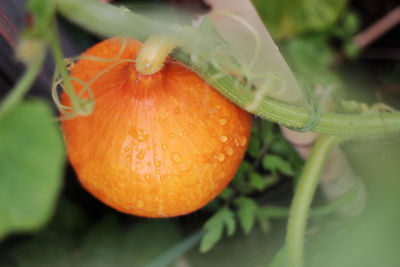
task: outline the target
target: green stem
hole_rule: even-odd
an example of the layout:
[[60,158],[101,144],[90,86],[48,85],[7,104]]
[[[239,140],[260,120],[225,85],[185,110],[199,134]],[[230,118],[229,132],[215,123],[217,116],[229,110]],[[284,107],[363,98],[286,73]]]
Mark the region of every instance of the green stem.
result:
[[79,110],[79,100],[76,95],[71,83],[68,71],[67,70],[64,63],[64,57],[60,43],[57,30],[56,24],[55,20],[51,27],[51,32],[49,35],[49,42],[55,62],[57,68],[60,74],[63,81],[65,90],[68,95],[75,110]]
[[35,80],[39,73],[43,65],[45,57],[45,46],[38,50],[40,51],[36,51],[36,54],[32,61],[29,63],[25,72],[21,78],[18,81],[11,91],[7,96],[0,104],[0,117],[1,117],[13,108],[17,104],[20,102]]
[[330,136],[321,136],[315,144],[305,165],[301,176],[298,183],[290,210],[287,231],[287,240],[288,261],[290,267],[303,267],[303,249],[305,232],[307,219],[310,207],[318,182],[319,177],[329,153],[334,146],[344,139],[343,138]]
[[[327,113],[322,113],[319,123],[311,130],[322,134],[351,137],[381,136],[387,134],[396,134],[400,133],[400,112],[392,113],[370,114],[349,114]],[[261,101],[259,107],[251,113],[260,116],[260,117],[290,128],[301,128],[305,126],[309,120],[311,112],[303,108],[282,102],[265,96]],[[233,77],[229,76],[225,76],[217,80],[213,78],[215,71],[211,68],[205,71],[192,65],[188,61],[183,58],[179,58],[183,63],[188,65],[198,73],[211,85],[224,96],[237,105],[245,109],[253,100],[254,92],[247,89],[240,83],[237,83]]]
[[[118,35],[130,36],[142,40],[152,35],[165,34],[174,39],[178,40],[187,47],[191,47],[196,40],[196,31],[192,28],[174,27],[163,25],[112,5],[100,4],[94,1],[68,0],[55,0],[58,11],[71,21],[91,31],[106,37]],[[318,125],[312,131],[330,135],[337,135],[349,137],[375,136],[400,133],[400,112],[393,113],[371,114],[348,114],[326,113],[322,114]],[[310,112],[305,109],[270,98],[264,97],[257,109],[250,112],[261,117],[290,128],[301,129],[306,125],[310,118]],[[175,57],[186,64],[201,76],[217,90],[235,104],[245,109],[253,102],[254,91],[250,91],[232,77],[226,76],[215,80],[216,69],[209,68],[205,70],[198,66],[194,66],[192,62],[178,53]]]

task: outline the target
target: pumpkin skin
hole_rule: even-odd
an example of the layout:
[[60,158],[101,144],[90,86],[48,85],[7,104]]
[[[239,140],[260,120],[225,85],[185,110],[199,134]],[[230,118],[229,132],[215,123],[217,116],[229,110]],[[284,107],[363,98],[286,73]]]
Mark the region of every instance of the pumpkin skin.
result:
[[[201,208],[218,195],[232,179],[245,153],[251,129],[251,115],[230,102],[213,89],[194,72],[177,62],[167,59],[161,71],[152,75],[142,75],[136,72],[135,63],[121,63],[103,74],[90,86],[95,98],[94,110],[90,115],[62,120],[61,125],[69,159],[83,187],[104,203],[122,212],[143,217],[169,217],[187,214]],[[100,72],[115,62],[100,62],[93,60],[80,59],[72,69],[70,75],[87,83]],[[119,54],[122,44],[122,38],[113,38],[100,42],[82,54],[104,58],[112,58]],[[139,41],[128,39],[126,46],[119,59],[134,59],[142,45]],[[63,93],[60,100],[63,105],[71,105],[68,94]],[[72,81],[75,92],[82,90],[82,84]]]

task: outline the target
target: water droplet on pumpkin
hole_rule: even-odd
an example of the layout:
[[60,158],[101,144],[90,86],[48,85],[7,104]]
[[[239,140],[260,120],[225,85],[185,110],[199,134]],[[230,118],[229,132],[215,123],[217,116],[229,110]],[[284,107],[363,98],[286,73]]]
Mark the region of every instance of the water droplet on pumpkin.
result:
[[142,160],[143,159],[144,159],[145,154],[145,150],[143,149],[142,148],[138,154],[137,153],[137,158]]
[[221,136],[220,135],[219,140],[223,143],[227,142],[228,139],[227,136]]
[[127,161],[130,162],[132,161],[132,156],[128,155],[126,158]]
[[237,146],[239,146],[240,145],[238,140],[236,137],[234,140],[234,144]]
[[129,152],[130,148],[129,147],[125,147],[124,150],[125,152]]
[[163,151],[166,151],[167,150],[167,146],[165,144],[161,144],[163,145],[161,146]]
[[239,141],[240,142],[240,146],[242,146],[242,147],[246,145],[247,139],[246,137],[242,136]]
[[178,163],[182,162],[182,158],[181,157],[178,153],[174,153],[172,156],[172,160],[176,163]]
[[180,108],[178,107],[177,106],[174,110],[175,115],[176,114],[179,114],[180,112]]
[[170,136],[170,138],[174,138],[175,136],[175,134],[171,133]]
[[144,177],[145,180],[149,182],[150,180],[150,175],[148,174],[147,173]]
[[137,128],[133,128],[130,132],[130,133],[137,141],[141,142],[145,141],[149,138],[149,134],[144,131],[143,129]]
[[182,132],[179,132],[178,134],[179,136],[183,136]]
[[218,119],[220,120],[218,121],[220,126],[223,126],[227,124],[227,119],[223,118],[222,119]]
[[218,161],[223,162],[225,158],[225,155],[223,153],[219,153],[217,156]]
[[147,163],[148,164],[146,165],[150,167],[151,166],[151,162],[149,160]]
[[160,174],[160,170],[158,168],[156,171],[157,172],[155,173],[159,175]]
[[233,155],[234,151],[233,151],[232,147],[228,146],[226,148],[225,146],[225,151],[228,156],[229,156]]
[[138,200],[136,204],[137,207],[141,209],[144,207],[144,204],[142,200]]
[[161,164],[160,160],[155,160],[154,163],[155,167],[157,167],[157,168],[161,166]]
[[139,147],[137,145],[135,148],[135,151],[139,151]]

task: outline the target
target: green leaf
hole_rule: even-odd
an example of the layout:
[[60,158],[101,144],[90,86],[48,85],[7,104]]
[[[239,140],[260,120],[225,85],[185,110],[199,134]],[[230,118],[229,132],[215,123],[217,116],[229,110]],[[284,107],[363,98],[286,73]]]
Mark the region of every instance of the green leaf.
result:
[[17,106],[0,119],[0,234],[0,238],[13,231],[30,231],[38,229],[46,223],[53,211],[54,205],[61,186],[65,158],[62,140],[58,127],[53,121],[52,111],[47,104],[38,100],[28,102],[24,102]]
[[338,18],[341,12],[347,4],[347,0],[338,0],[334,1],[330,0],[288,0],[284,1],[276,0],[265,1],[261,0],[252,0],[256,8],[267,27],[273,38],[278,39],[282,39],[312,31],[319,31],[330,27]]
[[264,176],[258,173],[252,172],[254,173],[250,173],[249,177],[250,183],[253,187],[259,191],[263,191],[264,190],[268,187],[276,183],[278,179],[276,176]]
[[252,229],[254,225],[255,220],[258,209],[259,208],[257,204],[253,199],[245,197],[240,197],[235,200],[235,204],[239,207],[238,214],[239,220],[244,233],[248,234]]
[[280,157],[275,155],[266,155],[265,157],[264,155],[262,162],[263,168],[269,170],[274,173],[280,172],[284,174],[289,176],[293,176],[294,172],[289,162],[286,161]]
[[228,207],[223,207],[217,212],[205,223],[203,227],[206,232],[201,242],[200,247],[200,251],[204,253],[211,249],[222,237],[225,226],[227,231],[227,236],[232,236],[236,229],[236,222],[234,218],[234,214]]

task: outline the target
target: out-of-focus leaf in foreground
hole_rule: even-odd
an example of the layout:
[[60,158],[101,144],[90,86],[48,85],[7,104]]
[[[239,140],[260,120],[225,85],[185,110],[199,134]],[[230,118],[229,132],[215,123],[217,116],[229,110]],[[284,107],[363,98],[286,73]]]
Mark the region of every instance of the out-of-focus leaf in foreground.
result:
[[0,239],[10,232],[34,230],[42,226],[48,219],[52,213],[56,198],[59,192],[62,180],[64,161],[64,152],[62,140],[59,130],[53,121],[53,117],[50,107],[42,101],[37,100],[22,103],[0,119]]

